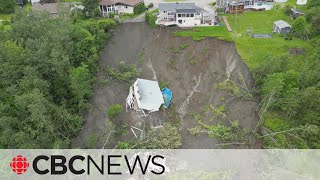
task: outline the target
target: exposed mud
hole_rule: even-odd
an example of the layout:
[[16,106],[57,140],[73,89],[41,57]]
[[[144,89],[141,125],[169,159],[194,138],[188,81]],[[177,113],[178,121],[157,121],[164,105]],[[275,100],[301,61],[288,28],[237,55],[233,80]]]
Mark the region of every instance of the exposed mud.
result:
[[[95,94],[91,101],[91,107],[85,117],[86,122],[76,138],[73,139],[72,147],[76,147],[87,148],[87,140],[90,135],[95,134],[98,138],[96,148],[114,148],[117,141],[121,141],[136,138],[129,128],[128,134],[117,137],[113,135],[108,138],[110,133],[105,120],[107,117],[106,113],[108,108],[111,104],[117,103],[125,105],[125,100],[128,94],[129,83],[116,83],[108,84],[102,83],[106,80],[105,68],[110,65],[114,66],[120,61],[124,61],[128,64],[137,64],[138,68],[143,71],[141,78],[162,80],[169,83],[168,87],[173,91],[173,102],[174,110],[182,120],[180,131],[183,139],[182,148],[214,148],[214,146],[219,141],[206,135],[196,136],[190,134],[187,129],[192,128],[198,125],[192,114],[201,111],[205,105],[226,105],[230,112],[228,115],[230,119],[238,120],[241,127],[252,130],[257,123],[257,102],[242,100],[231,95],[227,91],[217,89],[216,85],[228,78],[239,84],[244,84],[249,90],[253,88],[254,84],[252,77],[247,67],[242,61],[236,50],[235,45],[232,43],[210,38],[200,41],[194,41],[190,38],[176,37],[172,33],[178,29],[152,29],[143,23],[128,23],[120,26],[103,51],[100,66],[100,70],[97,75],[97,82],[94,90]],[[131,111],[127,112],[123,111],[116,119],[116,123],[122,124],[125,123],[142,129],[169,121],[167,110],[153,113],[147,117],[140,116],[138,112]],[[138,55],[142,50],[144,53],[144,62],[139,61]],[[137,138],[143,137],[143,133],[136,131]]]

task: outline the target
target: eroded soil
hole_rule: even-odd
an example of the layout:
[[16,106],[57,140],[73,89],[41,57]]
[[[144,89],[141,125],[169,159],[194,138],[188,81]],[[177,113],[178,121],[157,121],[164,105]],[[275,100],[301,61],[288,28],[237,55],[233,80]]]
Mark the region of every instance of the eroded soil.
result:
[[[167,82],[169,87],[173,93],[172,105],[171,111],[160,111],[152,114],[147,117],[141,117],[139,113],[129,110],[128,112],[124,111],[115,119],[116,123],[130,125],[143,129],[150,127],[150,123],[170,121],[169,115],[173,113],[182,119],[179,128],[183,139],[182,144],[182,148],[214,148],[214,146],[219,141],[206,135],[195,136],[190,134],[187,129],[192,128],[198,125],[193,116],[194,113],[201,112],[204,106],[213,104],[214,106],[225,105],[229,110],[228,118],[239,121],[241,127],[252,130],[257,123],[258,118],[257,113],[257,102],[253,101],[243,100],[234,96],[227,91],[218,89],[216,85],[228,78],[239,84],[244,84],[251,90],[254,85],[251,75],[247,67],[242,61],[236,50],[235,45],[232,43],[210,38],[200,41],[194,41],[190,38],[173,36],[173,33],[180,29],[152,29],[143,23],[130,23],[126,24],[122,24],[115,32],[113,37],[106,46],[101,56],[100,69],[97,75],[97,82],[94,88],[95,93],[91,100],[91,106],[85,118],[85,123],[78,136],[73,139],[72,147],[88,148],[88,137],[93,135],[97,137],[97,141],[96,148],[114,148],[117,142],[136,138],[129,128],[127,135],[122,135],[116,136],[110,132],[107,124],[105,120],[107,117],[106,113],[110,105],[116,103],[122,104],[125,108],[125,102],[130,84],[126,83],[105,83],[106,77],[105,68],[108,66],[115,66],[119,61],[123,61],[129,64],[136,64],[142,72],[141,78],[150,79]],[[143,52],[144,56],[144,60],[138,59],[138,54]],[[141,134],[140,131],[135,131],[139,139]]]

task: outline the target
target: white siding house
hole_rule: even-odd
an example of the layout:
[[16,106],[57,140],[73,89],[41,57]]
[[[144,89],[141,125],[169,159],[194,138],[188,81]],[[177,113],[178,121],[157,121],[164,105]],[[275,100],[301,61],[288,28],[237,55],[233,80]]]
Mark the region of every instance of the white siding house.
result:
[[30,0],[31,4],[39,3],[41,1],[39,0]]
[[176,2],[178,3],[159,3],[159,8],[158,6],[159,14],[157,18],[156,24],[163,26],[176,25],[180,27],[189,27],[203,25],[210,25],[214,23],[214,21],[215,13],[200,8],[196,6],[195,7],[195,3],[180,3]]
[[108,14],[110,13],[114,13],[125,14],[123,13],[133,14],[134,12],[134,7],[144,3],[144,1],[142,0],[102,0],[99,5],[99,9],[103,17],[108,17]]

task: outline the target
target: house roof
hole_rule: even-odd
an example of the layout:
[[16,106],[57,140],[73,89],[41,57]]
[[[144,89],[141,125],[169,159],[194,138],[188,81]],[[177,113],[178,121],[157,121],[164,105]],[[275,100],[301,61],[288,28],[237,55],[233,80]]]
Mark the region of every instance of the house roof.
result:
[[303,14],[305,13],[301,11],[294,8],[291,8],[292,11],[296,14]]
[[16,0],[16,3],[19,4],[23,5],[23,3],[24,5],[23,0]]
[[307,4],[307,0],[297,0],[296,4],[299,5],[306,5]]
[[280,28],[284,28],[289,27],[291,28],[292,27],[288,22],[281,20],[277,20],[279,21],[275,21],[274,24]]
[[176,9],[176,13],[193,13],[197,12],[196,9]]
[[123,4],[131,6],[134,6],[144,1],[142,0],[102,0],[100,3],[100,5],[108,6],[116,4]]
[[181,11],[183,10],[188,11],[194,11],[192,10],[196,11],[196,8],[195,3],[180,3],[176,2],[178,3],[159,3],[158,7],[159,11],[178,11],[176,10]]
[[[50,13],[51,14],[57,14],[58,4],[59,3],[37,3],[32,5],[32,10],[35,11],[46,11]],[[62,3],[61,2],[62,6],[66,7],[70,7],[71,9],[71,6],[75,3]]]
[[139,100],[137,100],[138,107],[141,109],[150,110],[158,110],[160,107],[164,102],[163,96],[160,89],[158,82],[156,81],[149,80],[143,79],[138,78],[135,83],[138,86]]

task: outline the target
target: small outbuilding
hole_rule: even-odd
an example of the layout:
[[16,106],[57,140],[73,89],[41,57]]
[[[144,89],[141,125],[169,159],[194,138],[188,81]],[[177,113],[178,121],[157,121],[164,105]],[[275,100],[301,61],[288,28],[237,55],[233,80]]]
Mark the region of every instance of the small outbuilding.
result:
[[273,28],[273,32],[279,34],[286,34],[291,32],[291,29],[292,27],[288,22],[281,20],[277,21],[275,21],[274,24]]
[[164,102],[163,96],[158,83],[159,82],[155,81],[143,79],[138,78],[130,88],[128,98],[127,96],[126,103],[126,108],[131,108],[135,110],[145,110],[149,112],[149,113],[152,112],[159,111],[161,105],[165,103]]
[[23,0],[16,0],[17,5],[21,8],[25,5],[24,4]]
[[307,4],[307,0],[297,0],[296,4],[299,5],[306,5]]
[[291,8],[291,12],[290,17],[294,20],[300,16],[303,16],[304,14],[305,13],[301,11],[294,8]]

